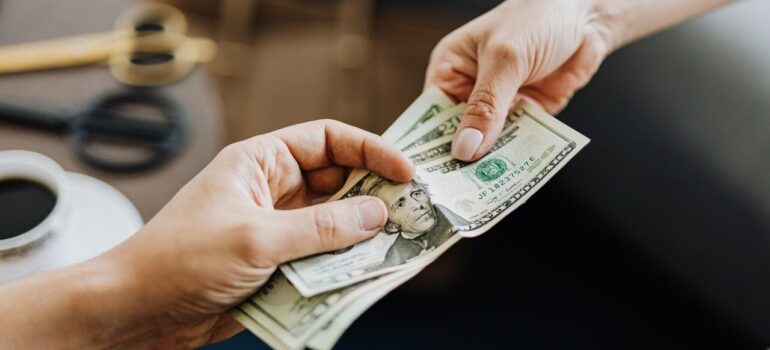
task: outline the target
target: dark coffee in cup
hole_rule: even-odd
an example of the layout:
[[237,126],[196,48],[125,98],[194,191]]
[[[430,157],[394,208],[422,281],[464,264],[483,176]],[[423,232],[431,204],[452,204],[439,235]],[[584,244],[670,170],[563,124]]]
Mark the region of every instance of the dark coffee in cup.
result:
[[12,238],[26,233],[45,220],[52,212],[56,204],[57,198],[53,191],[47,186],[34,180],[21,178],[0,179],[0,240]]
[[22,150],[0,151],[0,284],[15,280],[43,270],[52,256],[41,255],[57,241],[58,234],[66,225],[70,192],[67,174],[55,161],[41,154]]

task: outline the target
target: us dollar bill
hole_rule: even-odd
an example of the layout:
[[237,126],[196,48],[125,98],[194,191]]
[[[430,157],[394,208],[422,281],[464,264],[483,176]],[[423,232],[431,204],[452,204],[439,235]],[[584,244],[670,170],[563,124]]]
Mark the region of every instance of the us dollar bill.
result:
[[407,155],[416,165],[416,178],[408,183],[395,183],[372,173],[367,173],[353,182],[349,182],[332,200],[363,195],[375,196],[384,201],[388,210],[389,218],[383,229],[371,239],[338,252],[318,255],[284,264],[280,268],[303,296],[311,296],[401,269],[410,264],[439,255],[456,242],[456,232],[465,237],[474,237],[486,231],[524,202],[546,182],[587,143],[588,139],[525,101],[520,101],[508,116],[508,126],[490,152],[480,160],[472,163],[461,162],[451,157],[451,135],[442,136],[408,151]]

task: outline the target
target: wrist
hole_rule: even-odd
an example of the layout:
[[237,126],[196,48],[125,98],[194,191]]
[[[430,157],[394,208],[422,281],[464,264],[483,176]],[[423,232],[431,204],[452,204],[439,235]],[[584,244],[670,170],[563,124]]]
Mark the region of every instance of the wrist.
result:
[[103,348],[140,348],[157,338],[157,327],[151,322],[153,318],[147,316],[148,310],[142,307],[140,297],[142,291],[134,275],[123,266],[113,261],[108,254],[72,268],[72,281],[76,281],[70,289],[69,297],[72,310],[72,316],[78,321],[76,333],[83,334],[82,340],[86,347]]
[[590,2],[591,14],[591,21],[599,30],[606,41],[611,52],[626,44],[651,34],[675,25],[719,7],[735,2],[735,0],[680,0],[676,1],[664,0],[585,0]]
[[150,342],[158,336],[154,334],[156,327],[149,321],[153,319],[141,314],[148,311],[141,307],[139,297],[140,291],[133,275],[124,268],[110,259],[109,255],[100,257],[57,273],[61,281],[54,281],[51,285],[69,285],[62,294],[65,311],[63,316],[69,320],[72,329],[62,338],[70,337],[85,348],[142,348],[143,343]]
[[138,339],[137,334],[146,333],[147,326],[136,326],[138,318],[132,317],[124,294],[131,282],[105,259],[99,258],[82,264],[28,278],[3,286],[0,290],[0,314],[4,315],[0,320],[0,326],[3,330],[3,337],[0,337],[0,348],[112,348],[116,345],[129,344],[130,339]]
[[608,54],[614,51],[623,45],[628,41],[628,34],[623,22],[622,10],[617,1],[609,0],[585,0],[588,11],[588,24],[589,30],[599,35],[607,46]]

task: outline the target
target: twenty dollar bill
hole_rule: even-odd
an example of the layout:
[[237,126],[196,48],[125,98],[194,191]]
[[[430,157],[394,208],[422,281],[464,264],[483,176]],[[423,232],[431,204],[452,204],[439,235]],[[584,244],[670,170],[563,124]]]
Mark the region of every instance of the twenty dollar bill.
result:
[[488,154],[476,162],[466,163],[451,157],[451,135],[434,130],[446,130],[459,121],[462,112],[453,107],[423,123],[428,130],[416,138],[407,135],[400,138],[405,143],[406,155],[416,164],[416,178],[410,183],[395,183],[372,173],[361,171],[352,174],[351,179],[331,200],[362,195],[375,196],[383,200],[388,208],[389,218],[382,230],[371,239],[341,251],[318,255],[281,265],[281,270],[303,296],[307,297],[343,287],[417,264],[419,260],[435,258],[457,241],[454,235],[473,237],[484,233],[523,203],[543,185],[588,142],[587,138],[525,101],[521,101],[511,110],[500,138]]

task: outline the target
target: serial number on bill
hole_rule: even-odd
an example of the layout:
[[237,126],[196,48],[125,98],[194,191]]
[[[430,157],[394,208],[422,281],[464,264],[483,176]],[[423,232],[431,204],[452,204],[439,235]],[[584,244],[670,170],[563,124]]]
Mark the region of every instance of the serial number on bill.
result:
[[504,175],[497,180],[493,183],[489,184],[486,189],[479,192],[477,199],[481,200],[503,188],[517,177],[527,171],[532,164],[537,161],[537,158],[530,156],[527,161],[524,162],[517,166],[515,164],[508,174]]

